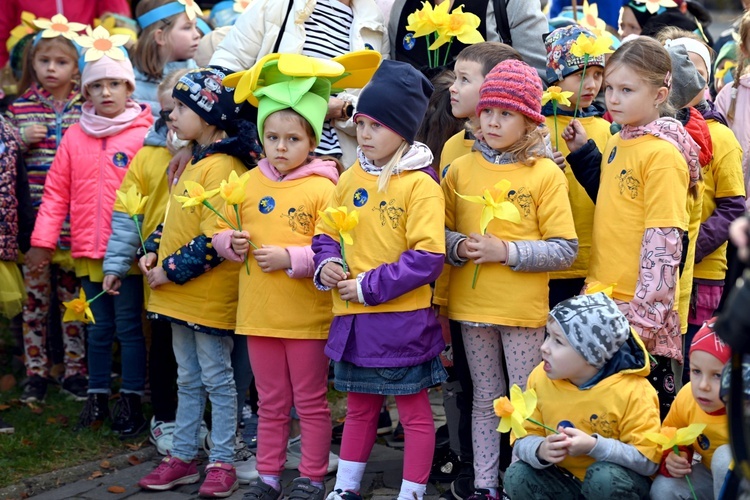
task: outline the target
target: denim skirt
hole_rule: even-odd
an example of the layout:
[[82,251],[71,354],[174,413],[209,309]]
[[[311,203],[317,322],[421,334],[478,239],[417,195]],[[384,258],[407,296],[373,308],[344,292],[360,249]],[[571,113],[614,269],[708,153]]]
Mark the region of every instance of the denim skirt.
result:
[[417,366],[389,368],[376,368],[360,367],[346,361],[334,362],[334,386],[337,391],[385,395],[408,395],[416,393],[444,382],[447,378],[447,374],[439,358],[436,357]]

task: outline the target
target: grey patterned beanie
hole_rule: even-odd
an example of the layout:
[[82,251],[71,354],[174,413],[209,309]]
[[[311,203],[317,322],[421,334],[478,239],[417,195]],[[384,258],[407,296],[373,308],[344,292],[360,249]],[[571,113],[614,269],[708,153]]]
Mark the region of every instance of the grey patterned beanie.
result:
[[620,348],[630,336],[630,327],[628,321],[618,308],[614,301],[605,294],[601,292],[596,294],[576,296],[561,302],[552,309],[549,314],[559,325],[572,347],[592,366],[601,369],[606,363]]

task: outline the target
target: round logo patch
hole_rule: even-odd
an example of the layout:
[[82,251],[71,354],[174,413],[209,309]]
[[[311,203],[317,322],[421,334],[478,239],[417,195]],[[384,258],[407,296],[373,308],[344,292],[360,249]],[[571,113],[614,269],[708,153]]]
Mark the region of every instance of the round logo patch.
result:
[[128,164],[128,156],[123,152],[116,152],[114,155],[112,160],[114,165],[121,168],[126,167]]
[[617,147],[614,147],[611,152],[608,158],[608,164],[612,162],[614,159],[616,155]]
[[416,41],[413,33],[407,33],[404,37],[402,43],[405,50],[411,50],[414,48]]
[[571,421],[567,420],[563,420],[558,423],[557,427],[570,428],[575,428],[575,426]]
[[274,210],[275,206],[275,199],[269,196],[266,196],[261,199],[258,206],[259,211],[264,214],[268,214]]
[[365,45],[365,49],[368,50],[374,50],[374,48],[371,44],[367,43]]
[[697,437],[698,444],[702,450],[707,450],[709,449],[711,444],[710,441],[706,435],[702,434]]
[[353,204],[357,207],[362,207],[367,203],[369,196],[367,192],[364,188],[360,188],[355,191],[353,198]]

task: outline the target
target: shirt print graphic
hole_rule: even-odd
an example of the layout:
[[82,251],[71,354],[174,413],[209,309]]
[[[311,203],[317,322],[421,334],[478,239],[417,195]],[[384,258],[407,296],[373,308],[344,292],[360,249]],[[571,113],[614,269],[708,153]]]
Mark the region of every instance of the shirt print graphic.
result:
[[395,199],[391,199],[389,202],[383,201],[380,202],[379,206],[372,208],[372,211],[379,211],[381,226],[385,227],[389,223],[392,228],[395,229],[399,226],[400,221],[405,212],[403,208],[397,206]]
[[618,425],[618,421],[616,416],[605,411],[599,414],[591,414],[589,421],[593,432],[607,438],[614,438],[619,434]]
[[293,207],[288,210],[286,214],[281,214],[281,217],[287,218],[289,226],[293,232],[297,232],[308,235],[313,233],[314,220],[312,215],[306,210],[304,205],[300,205],[297,209]]
[[519,210],[526,219],[530,215],[533,198],[532,196],[526,187],[522,187],[516,190],[512,189],[508,192],[507,200],[513,202],[519,209]]
[[634,177],[632,169],[627,170],[623,169],[616,177],[618,181],[619,192],[622,196],[627,191],[631,199],[634,199],[638,197],[640,186],[641,184],[639,180]]

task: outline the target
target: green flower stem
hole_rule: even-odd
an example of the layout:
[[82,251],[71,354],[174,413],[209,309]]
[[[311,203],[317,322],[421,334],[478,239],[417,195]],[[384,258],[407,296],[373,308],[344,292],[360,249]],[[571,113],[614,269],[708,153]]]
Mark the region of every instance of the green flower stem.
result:
[[448,43],[448,45],[444,60],[443,61],[443,66],[445,66],[447,64],[451,47],[453,39],[452,37]]
[[[344,273],[348,273],[348,267],[346,262],[345,249],[345,243],[342,235],[340,233],[340,245],[342,256]],[[347,299],[346,303],[346,307],[347,309],[349,305],[349,301]]]
[[220,213],[213,206],[208,200],[205,200],[201,203],[208,208],[213,212],[228,225],[231,229],[236,230],[240,230],[228,220]]
[[433,67],[432,58],[432,52],[429,48],[431,44],[430,43],[430,35],[432,34],[428,34],[425,36],[425,40],[427,52],[428,67],[432,68]]
[[473,289],[475,289],[476,282],[477,282],[479,266],[477,263],[475,266],[475,270],[473,275],[472,288]]
[[[691,481],[689,475],[684,476],[687,482],[691,492],[694,499],[694,500],[698,500],[697,496]],[[673,447],[673,452],[677,455],[679,456],[679,448],[676,444]]]
[[554,99],[552,102],[554,120],[555,134],[555,147],[556,151],[559,151],[559,137],[558,133],[557,112],[557,103]]
[[86,303],[89,304],[90,304],[106,293],[107,293],[107,290],[102,290],[102,291],[92,298],[87,300]]
[[145,242],[142,233],[139,221],[138,220],[138,215],[133,215],[131,216],[136,226],[137,230],[141,243],[142,249],[145,256],[147,253],[145,246]]
[[658,361],[649,353],[647,353],[649,358],[654,364],[658,364]]
[[581,75],[581,79],[579,88],[578,97],[574,111],[573,119],[575,120],[576,118],[579,105],[583,87],[585,76],[587,65],[589,58],[589,54],[584,54],[584,62],[583,69]]
[[560,433],[556,430],[536,420],[531,418],[529,418],[525,419],[552,432],[556,434]]
[[[241,220],[239,211],[238,204],[233,204],[233,206],[237,219],[238,228],[241,233],[242,230]],[[249,264],[249,251],[244,260],[247,275],[251,274],[250,273]],[[247,240],[250,245],[255,249],[258,247],[248,238]]]

